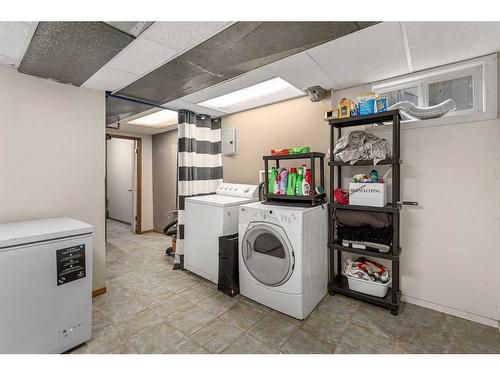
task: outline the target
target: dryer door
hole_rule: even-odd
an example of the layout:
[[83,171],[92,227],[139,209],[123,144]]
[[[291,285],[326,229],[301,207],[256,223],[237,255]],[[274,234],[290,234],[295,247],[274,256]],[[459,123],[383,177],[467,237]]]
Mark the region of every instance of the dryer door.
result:
[[242,240],[242,258],[246,268],[255,279],[264,285],[274,287],[282,285],[291,277],[295,264],[295,258],[293,249],[282,227],[268,223],[251,223],[248,228]]

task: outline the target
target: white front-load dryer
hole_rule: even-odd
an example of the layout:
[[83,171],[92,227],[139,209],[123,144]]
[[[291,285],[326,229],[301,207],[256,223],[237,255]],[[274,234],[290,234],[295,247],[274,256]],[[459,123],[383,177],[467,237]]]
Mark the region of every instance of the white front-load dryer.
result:
[[305,207],[275,206],[257,202],[240,206],[239,215],[239,270],[240,292],[244,296],[269,307],[298,319],[305,319],[326,294],[328,277],[327,260],[327,206]]

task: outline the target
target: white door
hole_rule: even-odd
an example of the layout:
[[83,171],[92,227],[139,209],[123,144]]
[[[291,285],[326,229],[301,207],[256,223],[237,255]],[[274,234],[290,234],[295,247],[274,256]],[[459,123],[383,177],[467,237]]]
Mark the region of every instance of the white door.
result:
[[107,188],[108,210],[108,217],[131,225],[133,233],[135,230],[135,144],[135,140],[113,138],[107,141]]

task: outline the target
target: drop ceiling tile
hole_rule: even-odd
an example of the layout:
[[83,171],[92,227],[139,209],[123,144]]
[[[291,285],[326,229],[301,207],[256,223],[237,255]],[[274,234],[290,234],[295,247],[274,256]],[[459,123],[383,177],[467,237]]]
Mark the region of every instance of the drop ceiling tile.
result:
[[142,36],[159,43],[165,46],[179,51],[183,51],[196,45],[224,29],[226,27],[231,23],[229,22],[168,22],[156,21],[149,28],[142,33]]
[[174,50],[142,37],[139,37],[129,45],[121,52],[109,62],[106,66],[110,68],[133,73],[138,75],[142,75],[153,70],[176,55],[177,51]]
[[16,65],[16,59],[10,57],[2,54],[0,54],[0,65],[5,65],[13,67]]
[[209,87],[188,95],[181,98],[184,101],[196,104],[197,103],[223,95],[267,80],[275,77],[275,74],[266,68],[259,68],[237,77]]
[[359,85],[409,73],[404,44],[400,24],[396,22],[383,22],[316,47],[308,51],[309,55],[344,88]]
[[40,22],[35,32],[19,67],[20,72],[42,78],[46,78],[79,86],[86,81],[96,72],[133,41],[133,37],[102,22]]
[[329,74],[305,52],[302,52],[272,63],[266,66],[269,69],[277,76],[289,82],[289,83],[302,90],[312,86],[318,85],[326,89],[336,88],[339,86]]
[[460,61],[499,51],[500,49],[500,22],[407,22],[405,24],[414,70],[420,70]]
[[227,114],[226,113],[211,109],[181,100],[182,99],[178,99],[165,104],[164,106],[175,110],[179,110],[184,109],[192,111],[196,113],[209,115],[215,117],[219,117]]
[[137,37],[149,27],[153,22],[149,21],[113,21],[111,22],[105,22],[108,24],[122,31],[135,37]]
[[83,84],[82,83],[82,87],[90,88],[99,90],[110,91],[115,91],[123,87],[137,79],[140,75],[111,68],[104,66]]
[[107,125],[115,123],[126,120],[132,116],[141,113],[154,109],[154,107],[147,105],[126,100],[110,96],[106,96],[106,123]]
[[32,34],[32,32],[36,26],[36,22],[0,22],[0,55],[3,55],[3,58],[0,58],[0,64],[18,64],[22,58],[25,52]]

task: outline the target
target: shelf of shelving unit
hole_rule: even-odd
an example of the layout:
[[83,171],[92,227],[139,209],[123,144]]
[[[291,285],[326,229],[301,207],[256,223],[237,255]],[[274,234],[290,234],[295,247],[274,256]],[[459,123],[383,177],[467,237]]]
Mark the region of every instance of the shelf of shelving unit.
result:
[[[326,119],[330,126],[330,180],[329,240],[329,280],[328,289],[331,294],[338,293],[367,302],[390,309],[393,315],[398,315],[400,306],[400,294],[399,290],[400,280],[400,256],[401,252],[400,241],[400,193],[400,167],[402,163],[400,156],[400,114],[398,110],[394,110],[375,114],[338,119]],[[389,165],[392,169],[392,202],[383,207],[378,207],[355,205],[342,205],[335,202],[333,192],[333,186],[341,186],[342,178],[342,167],[357,166],[373,166],[373,160],[365,160],[359,161],[352,165],[344,162],[334,161],[333,151],[335,143],[335,130],[337,139],[341,137],[343,128],[382,123],[391,123],[393,135],[392,144],[392,158],[380,161],[377,165]],[[343,246],[336,238],[335,210],[349,210],[388,213],[392,215],[393,237],[390,252],[385,253]],[[392,285],[384,299],[349,290],[347,278],[342,275],[342,252],[351,253],[378,258],[390,260],[392,265],[391,274]]]
[[385,252],[367,250],[353,247],[349,247],[341,245],[340,243],[335,242],[327,245],[335,250],[347,252],[362,255],[374,257],[382,259],[390,259],[390,260],[398,258],[402,249],[400,248],[396,255],[393,255],[392,252],[384,253]]
[[[315,169],[316,163],[316,159],[319,159],[320,165],[320,186],[324,187],[324,160],[325,154],[317,152],[281,155],[273,155],[263,156],[265,167],[265,185],[264,202],[265,204],[286,205],[295,206],[299,205],[306,206],[314,206],[325,203],[326,193],[316,193],[316,174]],[[311,179],[311,194],[298,196],[294,195],[286,195],[270,194],[267,192],[269,184],[269,161],[275,161],[276,167],[278,170],[280,166],[280,160],[299,160],[302,159],[310,159]]]
[[360,166],[371,166],[375,167],[381,165],[387,165],[400,164],[403,162],[400,160],[395,161],[391,158],[392,159],[385,159],[381,161],[380,161],[375,165],[374,166],[373,160],[362,160],[355,162],[357,163],[351,164],[350,162],[346,162],[338,161],[328,162],[329,166],[353,166],[351,167]]
[[336,203],[332,203],[331,206],[332,209],[353,210],[359,211],[380,212],[394,212],[399,210],[401,208],[398,206],[395,207],[391,204],[381,207],[372,206],[358,205],[342,204]]
[[378,297],[365,294],[355,291],[351,290],[348,285],[348,281],[346,277],[342,275],[338,275],[334,278],[333,282],[329,282],[328,288],[332,294],[337,293],[361,300],[365,302],[371,303],[383,307],[388,308],[395,312],[399,311],[400,303],[400,292],[395,289],[394,290],[394,286],[388,288],[387,296],[383,297]]

